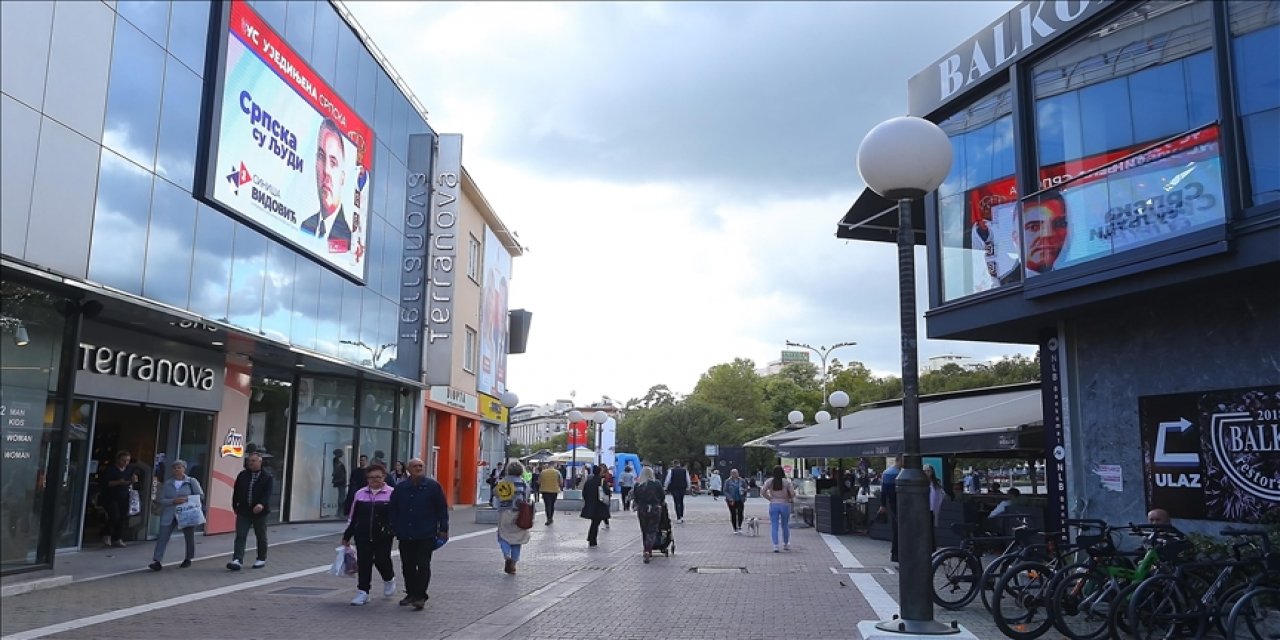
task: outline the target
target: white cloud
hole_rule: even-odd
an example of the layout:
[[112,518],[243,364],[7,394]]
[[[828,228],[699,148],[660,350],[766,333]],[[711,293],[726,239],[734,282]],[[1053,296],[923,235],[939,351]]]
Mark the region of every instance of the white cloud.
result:
[[[907,79],[1013,7],[1014,2],[754,3],[357,3],[349,5],[430,112],[433,129],[465,135],[464,162],[498,213],[531,250],[514,262],[511,306],[534,311],[528,353],[509,358],[508,385],[526,401],[543,403],[576,391],[579,400],[636,397],[660,382],[687,393],[707,367],[742,356],[763,363],[776,358],[787,338],[821,345],[855,339],[859,346],[835,354],[841,361],[860,360],[878,374],[899,371],[897,260],[893,244],[839,241],[834,236],[836,221],[861,190],[853,159],[861,136],[881,120],[905,112]],[[982,360],[1032,347],[928,341],[920,320],[920,357],[955,352]],[[917,252],[917,297],[922,312],[927,300],[922,250]]]

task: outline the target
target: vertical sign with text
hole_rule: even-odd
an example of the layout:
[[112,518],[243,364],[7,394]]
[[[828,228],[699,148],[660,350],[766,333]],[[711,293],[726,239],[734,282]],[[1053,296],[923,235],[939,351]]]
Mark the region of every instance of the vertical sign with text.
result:
[[1063,371],[1059,337],[1056,329],[1047,329],[1041,332],[1039,343],[1040,347],[1041,387],[1045,444],[1046,486],[1048,498],[1045,527],[1047,531],[1063,531],[1068,516],[1066,454],[1062,394],[1062,379]]
[[427,285],[426,274],[428,236],[430,232],[428,219],[431,214],[433,137],[429,134],[410,135],[406,184],[406,200],[404,206],[404,241],[402,249],[400,276],[400,305],[394,373],[408,379],[420,380],[422,371],[422,356],[425,332],[424,319],[426,312]]
[[425,380],[428,385],[447,387],[451,383],[453,342],[452,332],[455,289],[459,202],[462,177],[462,136],[458,134],[440,134],[438,141],[431,198],[430,233],[427,270],[428,284],[427,315],[424,328],[425,366]]

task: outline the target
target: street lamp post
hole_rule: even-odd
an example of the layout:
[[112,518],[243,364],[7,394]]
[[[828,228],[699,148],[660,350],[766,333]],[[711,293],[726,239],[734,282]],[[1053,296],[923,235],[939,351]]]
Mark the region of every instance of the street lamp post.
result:
[[591,421],[596,425],[596,464],[599,465],[603,463],[602,441],[602,429],[604,424],[608,421],[609,417],[605,412],[597,410],[591,417]]
[[850,398],[848,394],[841,390],[837,390],[828,397],[828,405],[837,410],[837,430],[842,429],[842,418],[844,413],[844,409],[848,407],[850,403]]
[[929,536],[915,535],[933,526],[928,503],[928,482],[921,468],[918,371],[914,261],[914,232],[911,211],[912,201],[936,190],[948,175],[952,162],[952,147],[946,135],[937,125],[918,117],[896,117],[881,123],[872,129],[863,140],[857,154],[858,170],[865,184],[882,197],[898,202],[899,223],[897,237],[900,303],[904,465],[897,478],[899,531],[910,532],[899,540],[901,617],[880,622],[875,626],[882,631],[916,634],[938,634],[957,633],[958,629],[934,620],[931,589]]
[[519,399],[517,394],[509,391],[504,391],[499,398],[504,407],[507,409],[504,439],[503,444],[504,451],[503,452],[504,461],[503,472],[505,475],[505,469],[508,462],[508,452],[510,444],[510,436],[511,414],[512,409],[518,405]]
[[848,346],[856,346],[856,342],[850,341],[837,343],[829,347],[820,345],[816,348],[807,344],[785,340],[787,346],[803,348],[810,350],[819,356],[821,364],[822,392],[822,396],[825,400],[827,396],[827,363],[829,355],[837,349]]

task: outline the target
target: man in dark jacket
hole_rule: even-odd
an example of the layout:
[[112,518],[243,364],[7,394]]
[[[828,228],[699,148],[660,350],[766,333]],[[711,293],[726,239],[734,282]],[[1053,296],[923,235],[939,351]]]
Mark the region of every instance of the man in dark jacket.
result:
[[367,486],[366,471],[369,464],[369,460],[367,455],[360,455],[358,459],[358,465],[351,469],[348,485],[348,492],[343,503],[343,514],[349,514],[353,496],[358,490]]
[[268,505],[273,494],[273,477],[262,468],[263,462],[262,455],[258,452],[250,452],[246,458],[246,467],[237,477],[233,488],[232,508],[236,516],[236,533],[233,549],[233,560],[226,565],[228,570],[239,571],[242,567],[248,532],[251,527],[254,531],[256,540],[256,560],[251,567],[258,569],[266,566],[268,544],[266,522],[269,511]]
[[407,596],[398,603],[421,611],[429,597],[427,592],[431,576],[430,566],[437,538],[448,541],[448,504],[440,484],[426,475],[424,461],[416,458],[409,461],[407,468],[410,478],[400,482],[392,493],[390,501],[390,518],[396,536],[400,541],[402,569]]
[[664,488],[668,494],[672,496],[677,523],[683,524],[684,506],[684,496],[690,485],[688,470],[682,466],[679,460],[673,462],[672,468],[668,469],[664,482]]

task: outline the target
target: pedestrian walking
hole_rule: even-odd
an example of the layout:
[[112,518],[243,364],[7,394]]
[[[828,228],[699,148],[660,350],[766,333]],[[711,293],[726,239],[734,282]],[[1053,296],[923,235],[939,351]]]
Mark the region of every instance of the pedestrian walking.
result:
[[506,467],[506,476],[496,484],[495,491],[498,501],[498,516],[497,539],[504,558],[504,573],[515,575],[521,554],[522,546],[530,540],[530,531],[517,526],[517,519],[520,503],[530,503],[529,499],[531,492],[530,487],[523,476],[525,469],[519,461],[511,461]]
[[619,478],[621,493],[621,500],[624,511],[630,510],[631,503],[630,500],[630,495],[636,483],[636,475],[630,463],[627,463],[622,473]]
[[709,478],[709,488],[714,500],[719,500],[719,498],[722,494],[723,484],[723,480],[718,469],[717,470],[713,470]]
[[394,462],[387,479],[387,483],[394,488],[399,482],[408,478],[408,473],[403,460]]
[[894,464],[883,472],[880,479],[882,503],[877,513],[887,515],[891,525],[891,562],[898,562],[898,534],[896,482],[902,461],[901,454],[894,456]]
[[184,568],[190,567],[195,551],[195,524],[183,527],[179,525],[177,518],[177,506],[188,502],[192,496],[197,496],[203,502],[203,491],[198,481],[186,474],[187,463],[181,459],[171,462],[171,476],[160,488],[156,503],[160,510],[160,526],[153,554],[153,561],[148,567],[154,571],[160,571],[167,546],[174,529],[182,529],[185,543],[185,552],[183,561],[180,566]]
[[559,469],[553,466],[549,466],[539,473],[538,488],[544,503],[546,519],[545,524],[550,525],[554,523],[555,506],[562,484],[562,475]]
[[941,482],[937,477],[933,466],[929,465],[924,465],[924,472],[929,484],[929,502],[931,514],[931,525],[928,532],[929,547],[931,552],[935,549],[935,534],[945,493],[944,489]]
[[662,484],[658,482],[651,467],[645,465],[640,473],[632,493],[632,497],[642,534],[643,555],[646,565],[651,560],[653,548],[656,544],[665,496]]
[[536,505],[538,503],[540,496],[540,478],[541,468],[535,463],[531,463],[532,471],[529,482],[531,489],[529,497],[532,503]]
[[730,470],[729,478],[724,483],[723,490],[726,503],[730,512],[731,524],[734,535],[740,535],[744,519],[745,502],[748,494],[747,482],[740,475],[736,468]]
[[667,471],[663,484],[665,491],[670,494],[673,500],[677,523],[683,524],[684,506],[684,497],[690,486],[689,471],[682,466],[681,461],[673,461],[673,467]]
[[396,595],[397,587],[391,555],[393,534],[390,512],[390,502],[394,489],[386,483],[387,471],[381,464],[372,463],[365,470],[366,486],[356,492],[352,500],[352,507],[348,515],[348,525],[342,536],[342,546],[350,546],[354,540],[357,559],[357,593],[351,604],[357,606],[366,605],[370,598],[372,571],[375,565],[383,581],[383,596],[388,598]]
[[342,513],[349,513],[354,495],[359,489],[365,487],[367,482],[365,476],[369,460],[367,455],[360,455],[358,458],[358,465],[351,469],[348,482],[346,498],[343,504],[343,509]]
[[[782,550],[789,550],[789,523],[795,491],[791,481],[785,477],[783,466],[774,466],[772,474],[772,478],[764,483],[761,496],[769,501],[769,510],[773,550],[776,554]],[[779,547],[779,528],[781,528],[782,548]]]
[[131,464],[131,453],[125,450],[116,453],[114,465],[109,466],[99,474],[100,491],[99,496],[99,503],[107,512],[107,523],[102,536],[103,546],[125,548],[124,536],[130,509],[130,487],[138,481],[137,472]]
[[426,475],[424,461],[415,457],[407,465],[410,477],[397,485],[391,496],[390,509],[392,527],[399,542],[404,582],[407,595],[398,603],[421,611],[429,597],[428,592],[431,576],[431,560],[438,541],[447,541],[449,524],[448,505],[441,485]]
[[226,566],[228,570],[239,571],[242,567],[249,528],[253,529],[256,542],[256,560],[251,567],[258,569],[266,566],[268,545],[266,519],[269,513],[268,505],[273,492],[274,480],[271,474],[263,470],[263,459],[261,453],[255,451],[246,455],[246,468],[239,473],[234,484],[232,502],[232,507],[235,514],[236,533],[233,545],[233,558]]
[[602,501],[603,490],[602,485],[602,479],[599,466],[591,468],[591,474],[584,483],[582,492],[583,506],[579,516],[590,521],[590,525],[587,536],[587,541],[590,548],[596,547],[600,523],[606,519],[608,506],[607,502]]
[[609,466],[601,464],[598,470],[601,476],[600,497],[604,505],[603,514],[603,524],[606,529],[610,529],[611,509],[611,499],[613,494],[614,478]]

